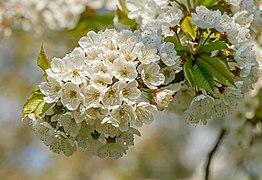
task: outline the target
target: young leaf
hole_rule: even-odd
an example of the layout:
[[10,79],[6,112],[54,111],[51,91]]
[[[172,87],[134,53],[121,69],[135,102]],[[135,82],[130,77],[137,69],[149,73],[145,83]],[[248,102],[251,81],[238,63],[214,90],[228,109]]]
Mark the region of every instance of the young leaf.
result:
[[192,18],[193,17],[187,16],[188,17],[184,18],[183,22],[181,24],[181,28],[184,33],[189,34],[192,38],[194,41],[197,35],[196,30],[197,32],[197,26],[193,23]]
[[196,64],[193,67],[193,78],[195,85],[196,85],[210,92],[213,92],[214,88],[213,74],[212,73],[208,68],[205,63],[202,62],[204,61],[198,60]]
[[[211,39],[219,40],[219,39],[221,35],[221,33],[219,32],[213,32],[209,29],[207,29],[207,30],[203,32],[203,38],[207,38],[209,35],[210,40]],[[211,36],[210,34],[211,32]]]
[[197,5],[200,6],[202,5],[208,7],[218,2],[217,0],[198,0],[198,1]]
[[225,85],[229,85],[229,83],[235,86],[234,83],[234,76],[230,71],[225,63],[221,60],[219,58],[206,56],[201,56],[201,59],[197,60],[200,61],[207,67],[210,69],[214,77],[223,84]]
[[37,88],[32,92],[32,96],[30,98],[23,107],[22,112],[22,120],[24,120],[29,114],[34,113],[34,112],[40,103],[43,102],[43,98],[44,96],[41,92],[39,88]]
[[188,59],[184,64],[183,66],[183,70],[185,78],[191,87],[193,87],[194,84],[193,79],[193,72],[192,72],[193,70],[192,59]]
[[200,48],[198,52],[201,53],[210,52],[215,50],[219,50],[226,49],[228,48],[225,42],[221,41],[216,41],[211,43],[206,45],[205,45]]
[[46,55],[43,48],[43,46],[42,44],[40,52],[37,59],[37,63],[40,68],[44,71],[49,68],[50,68],[50,61]]
[[44,114],[48,109],[49,111],[49,108],[54,104],[52,103],[47,103],[44,101],[43,101],[39,103],[34,112],[35,116],[40,116]]

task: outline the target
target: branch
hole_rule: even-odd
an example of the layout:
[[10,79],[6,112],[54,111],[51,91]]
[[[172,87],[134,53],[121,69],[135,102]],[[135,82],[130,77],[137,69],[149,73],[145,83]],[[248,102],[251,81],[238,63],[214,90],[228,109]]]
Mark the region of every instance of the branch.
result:
[[214,155],[218,149],[219,146],[222,140],[226,133],[226,129],[222,129],[218,138],[217,139],[216,143],[210,152],[209,151],[208,158],[205,170],[205,180],[209,180],[210,166],[212,159]]

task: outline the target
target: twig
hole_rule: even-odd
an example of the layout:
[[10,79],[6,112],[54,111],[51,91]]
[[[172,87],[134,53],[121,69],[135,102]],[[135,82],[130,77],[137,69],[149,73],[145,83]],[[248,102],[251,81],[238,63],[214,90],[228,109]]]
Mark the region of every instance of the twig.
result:
[[210,32],[207,37],[204,41],[202,45],[204,45],[212,34],[214,33],[212,32]]
[[222,140],[226,133],[226,129],[222,129],[218,138],[216,142],[216,143],[212,149],[209,153],[208,155],[208,159],[206,164],[205,173],[205,180],[209,180],[210,166],[210,165],[212,161],[212,159],[214,155],[218,149],[219,146]]
[[181,46],[181,42],[179,36],[177,32],[177,30],[175,30],[175,33],[178,40]]

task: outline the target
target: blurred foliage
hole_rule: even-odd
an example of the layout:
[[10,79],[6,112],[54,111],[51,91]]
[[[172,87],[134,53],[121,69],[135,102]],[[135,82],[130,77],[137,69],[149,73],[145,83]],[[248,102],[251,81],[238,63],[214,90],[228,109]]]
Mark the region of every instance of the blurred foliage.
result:
[[74,29],[69,31],[69,33],[73,35],[76,39],[78,39],[83,36],[87,34],[88,31],[96,31],[96,32],[102,29],[111,28],[113,28],[113,19],[115,15],[115,13],[110,11],[99,12],[95,10],[88,7],[87,7],[85,11],[82,13],[78,24]]

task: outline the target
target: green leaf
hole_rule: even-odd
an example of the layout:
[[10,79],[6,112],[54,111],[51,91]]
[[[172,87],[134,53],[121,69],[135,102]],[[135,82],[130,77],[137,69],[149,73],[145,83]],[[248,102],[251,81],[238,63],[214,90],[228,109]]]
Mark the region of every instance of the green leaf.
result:
[[221,60],[219,58],[206,56],[201,56],[201,58],[197,61],[201,61],[205,66],[206,67],[210,70],[215,78],[220,82],[225,85],[227,85],[231,84],[234,86],[235,86],[234,81],[234,76],[230,71],[225,63]]
[[213,92],[214,88],[213,74],[211,72],[206,65],[206,64],[199,60],[193,67],[193,78],[195,85],[196,85],[210,92]]
[[223,14],[224,14],[228,7],[224,4],[216,4],[208,7],[210,8],[208,9],[215,11],[216,10],[220,10],[222,15]]
[[40,68],[44,71],[49,68],[50,68],[51,64],[50,66],[50,61],[46,55],[43,48],[43,46],[42,44],[40,52],[37,59],[37,63]]
[[223,41],[217,41],[213,42],[209,44],[205,45],[200,48],[198,52],[201,53],[210,52],[215,50],[219,50],[226,49],[228,48],[225,42]]
[[197,33],[196,32],[198,27],[193,23],[192,18],[193,17],[188,16],[187,17],[186,16],[181,24],[181,28],[184,33],[187,34],[191,36],[194,41],[197,35]]
[[183,70],[185,78],[191,87],[193,87],[194,83],[193,78],[193,68],[192,59],[188,59],[184,64],[183,66]]
[[198,1],[197,5],[200,6],[202,5],[208,7],[213,5],[219,1],[217,0],[198,0]]
[[39,88],[35,88],[37,89],[33,90],[32,95],[28,100],[24,106],[23,105],[22,114],[22,120],[24,120],[29,114],[34,113],[37,108],[39,104],[43,102],[43,98],[44,96],[41,92]]
[[177,50],[177,55],[182,56],[186,53],[185,52],[190,48],[187,46],[177,46],[179,47],[175,47],[176,52]]
[[175,46],[176,47],[181,46],[181,45],[178,39],[174,36],[168,36],[166,37],[165,38],[165,42],[170,42],[174,44]]
[[43,101],[39,103],[34,112],[35,116],[40,116],[44,114],[44,112],[45,114],[48,109],[49,111],[49,108],[55,103],[47,103],[44,101]]
[[[210,39],[219,40],[219,39],[221,35],[221,33],[219,32],[211,32],[210,28],[209,30],[208,28],[207,30],[203,32],[203,37],[206,38],[209,36]],[[212,33],[211,35],[209,34]]]

